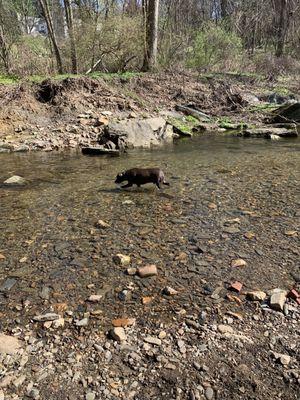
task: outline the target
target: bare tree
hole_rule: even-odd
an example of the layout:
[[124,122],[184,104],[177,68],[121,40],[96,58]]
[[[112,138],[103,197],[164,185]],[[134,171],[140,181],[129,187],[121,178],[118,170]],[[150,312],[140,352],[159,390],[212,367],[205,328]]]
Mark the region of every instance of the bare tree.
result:
[[57,67],[59,75],[60,74],[64,73],[63,72],[62,60],[56,37],[53,26],[53,22],[51,13],[49,5],[47,0],[38,0],[42,10],[43,15],[47,24],[48,32],[53,48],[56,59]]
[[289,0],[273,0],[273,5],[275,13],[274,19],[275,31],[275,53],[276,57],[282,57],[284,53],[284,49],[289,23]]
[[78,72],[77,61],[77,57],[75,41],[74,32],[73,21],[73,17],[72,6],[70,0],[64,0],[66,19],[68,30],[70,40],[71,56],[72,69],[72,73],[77,74]]
[[155,68],[157,64],[157,56],[158,34],[158,30],[159,0],[143,0],[143,8],[145,28],[145,35],[146,33],[145,42],[145,51],[144,56],[143,71],[147,71],[151,70]]

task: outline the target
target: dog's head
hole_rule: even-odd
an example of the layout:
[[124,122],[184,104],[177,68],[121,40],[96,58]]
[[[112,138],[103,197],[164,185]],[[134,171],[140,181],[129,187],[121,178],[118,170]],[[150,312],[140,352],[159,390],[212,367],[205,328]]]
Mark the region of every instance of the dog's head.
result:
[[116,184],[121,183],[126,180],[126,171],[122,171],[124,172],[119,173],[116,178],[115,181]]

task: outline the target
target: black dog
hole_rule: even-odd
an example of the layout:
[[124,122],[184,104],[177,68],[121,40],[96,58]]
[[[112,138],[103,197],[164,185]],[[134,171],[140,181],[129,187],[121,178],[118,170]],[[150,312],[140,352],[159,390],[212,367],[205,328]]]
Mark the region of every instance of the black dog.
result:
[[133,168],[120,173],[116,177],[115,183],[121,183],[125,181],[129,182],[121,188],[127,188],[133,186],[134,183],[139,187],[144,184],[148,183],[152,183],[156,185],[160,190],[161,184],[170,185],[165,180],[164,174],[162,170],[158,168]]

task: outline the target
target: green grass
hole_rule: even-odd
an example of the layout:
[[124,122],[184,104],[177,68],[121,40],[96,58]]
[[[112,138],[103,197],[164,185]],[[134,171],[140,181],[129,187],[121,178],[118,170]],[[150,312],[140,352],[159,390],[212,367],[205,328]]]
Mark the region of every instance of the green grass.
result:
[[77,78],[88,77],[96,79],[99,78],[109,81],[116,79],[122,79],[126,81],[134,77],[141,75],[141,73],[135,72],[113,73],[108,73],[94,72],[88,75],[82,74],[60,74],[51,76],[35,75],[29,76],[22,79],[16,76],[9,76],[0,74],[0,84],[15,84],[19,82],[24,81],[35,83],[40,83],[46,79],[51,79],[56,81],[60,81],[68,78],[72,78],[76,79]]
[[249,112],[269,112],[274,110],[280,107],[280,105],[276,104],[271,104],[267,103],[269,104],[260,104],[253,106],[252,105],[249,109]]
[[15,84],[19,82],[19,78],[15,76],[11,76],[3,75],[0,74],[0,84]]
[[193,129],[199,122],[196,118],[189,116],[187,117],[180,118],[170,117],[168,118],[168,122],[180,131],[189,135],[193,135]]

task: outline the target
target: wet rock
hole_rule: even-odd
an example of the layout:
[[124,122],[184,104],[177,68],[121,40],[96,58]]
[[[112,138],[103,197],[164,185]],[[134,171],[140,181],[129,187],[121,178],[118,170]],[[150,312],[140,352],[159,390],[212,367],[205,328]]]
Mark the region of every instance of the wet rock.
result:
[[53,313],[46,313],[46,314],[34,316],[33,319],[36,322],[40,322],[53,321],[58,319],[61,317],[57,314]]
[[5,354],[12,355],[18,352],[19,352],[22,347],[22,345],[20,341],[16,338],[12,336],[5,335],[0,333],[0,354]]
[[109,155],[116,156],[120,155],[120,151],[115,149],[110,149],[106,148],[103,146],[94,146],[92,147],[83,147],[82,149],[82,153],[86,155]]
[[237,260],[233,260],[231,263],[231,266],[235,268],[236,267],[242,267],[247,265],[247,262],[245,260],[241,259],[235,259]]
[[214,397],[214,392],[212,388],[211,387],[207,387],[205,391],[205,396],[207,400],[212,400]]
[[270,139],[278,137],[297,137],[298,133],[296,129],[292,129],[273,127],[267,127],[263,126],[265,127],[255,128],[249,128],[242,131],[241,135],[245,137],[254,137]]
[[286,291],[280,290],[279,288],[279,290],[272,294],[270,298],[270,307],[275,310],[278,311],[283,311],[283,309],[286,299]]
[[110,330],[110,337],[114,340],[118,342],[121,342],[126,340],[126,336],[125,331],[123,327],[116,327]]
[[13,176],[4,181],[4,184],[9,185],[25,185],[27,182],[23,177],[16,175]]
[[138,268],[138,275],[142,278],[144,278],[157,275],[158,273],[156,265],[146,265],[146,266]]
[[119,253],[113,257],[113,261],[117,264],[121,266],[125,266],[129,265],[131,261],[131,257],[126,255],[121,254]]
[[266,297],[267,296],[265,292],[261,291],[249,291],[251,292],[247,292],[246,295],[247,298],[252,301],[264,301]]
[[9,278],[7,279],[6,279],[0,287],[0,292],[3,292],[8,291],[13,288],[13,287],[17,282],[17,280],[13,278]]

